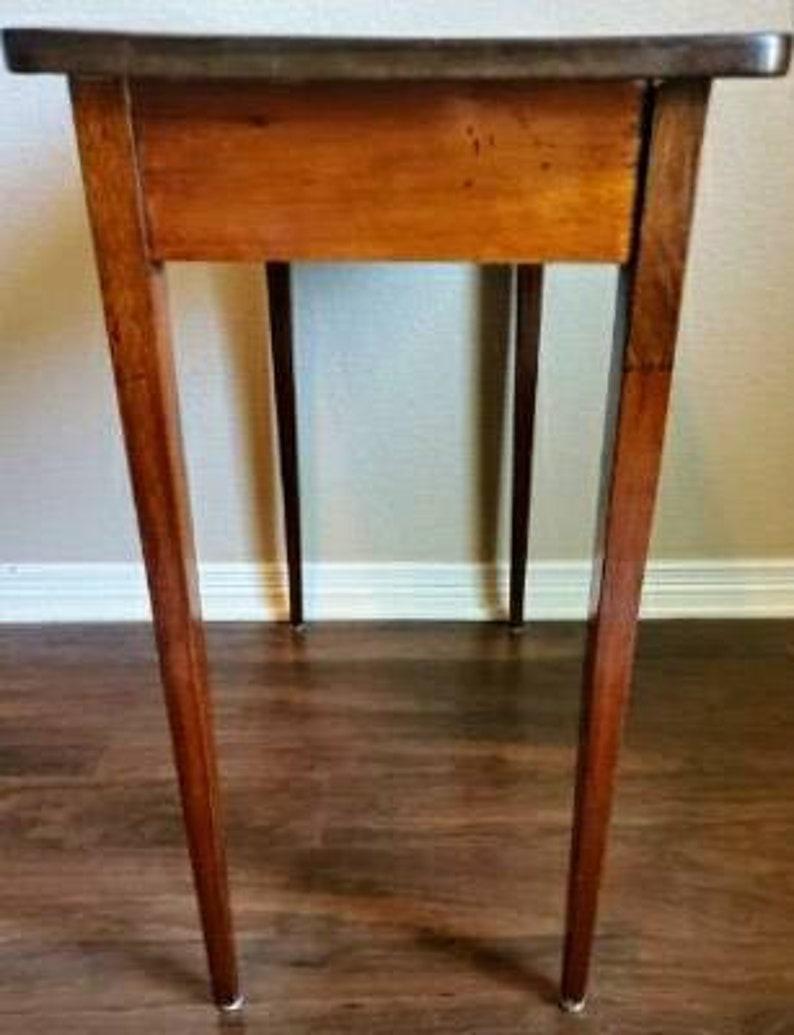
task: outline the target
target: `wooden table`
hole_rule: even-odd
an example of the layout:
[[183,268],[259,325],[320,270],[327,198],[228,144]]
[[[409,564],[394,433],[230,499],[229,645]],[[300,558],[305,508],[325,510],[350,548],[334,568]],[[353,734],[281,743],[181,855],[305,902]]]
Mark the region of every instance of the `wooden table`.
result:
[[534,396],[544,263],[564,261],[616,262],[621,268],[602,468],[577,778],[561,1003],[574,1012],[584,1004],[621,728],[630,685],[638,609],[658,478],[699,156],[711,81],[716,77],[781,75],[789,65],[790,39],[782,34],[585,40],[386,41],[152,36],[12,29],[5,34],[6,57],[12,70],[68,74],[121,415],[145,559],[182,804],[215,1000],[225,1011],[240,1007],[193,539],[162,270],[168,260],[262,261],[267,264],[293,622],[302,621],[298,487],[288,265],[293,260],[467,260],[518,266],[511,621],[522,621]]

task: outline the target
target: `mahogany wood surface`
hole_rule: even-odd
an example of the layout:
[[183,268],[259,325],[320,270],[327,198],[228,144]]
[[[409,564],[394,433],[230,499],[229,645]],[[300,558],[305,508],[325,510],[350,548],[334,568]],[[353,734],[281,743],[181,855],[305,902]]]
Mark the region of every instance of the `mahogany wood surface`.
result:
[[639,83],[504,83],[344,84],[190,83],[141,80],[132,83],[133,111],[152,256],[159,259],[246,260],[441,260],[523,262],[576,260],[623,261],[628,257],[643,88]]
[[215,997],[222,1006],[234,1003],[239,995],[229,904],[218,782],[194,546],[173,363],[168,329],[162,270],[147,259],[126,88],[122,82],[77,80],[72,85],[72,99],[86,194],[93,233],[120,412],[143,549],[189,847]]
[[519,265],[516,272],[516,327],[514,369],[514,386],[512,462],[513,466],[509,608],[509,620],[512,627],[523,625],[529,528],[534,430],[542,311],[543,266]]
[[395,39],[228,36],[182,36],[26,28],[6,30],[3,38],[8,65],[17,72],[62,72],[85,75],[187,78],[258,78],[286,82],[322,81],[566,79],[610,79],[781,75],[787,70],[792,39],[787,33],[769,32],[705,35],[566,38]]
[[296,401],[293,350],[291,272],[289,263],[266,263],[266,275],[270,330],[270,340],[282,493],[288,573],[290,623],[296,627],[301,626],[304,620],[303,607],[301,516]]
[[620,738],[631,679],[638,610],[658,481],[698,163],[710,85],[704,81],[684,81],[659,85],[650,96],[648,139],[643,188],[640,196],[635,253],[622,274],[604,450],[589,633],[584,672],[583,709],[572,847],[562,996],[565,1004],[576,1010],[585,997]]

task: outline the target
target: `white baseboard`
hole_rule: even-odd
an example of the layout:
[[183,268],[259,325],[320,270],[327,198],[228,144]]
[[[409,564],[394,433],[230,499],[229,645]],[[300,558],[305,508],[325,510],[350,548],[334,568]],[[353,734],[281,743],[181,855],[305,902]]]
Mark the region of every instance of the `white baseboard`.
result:
[[[505,565],[396,563],[350,564],[321,563],[304,565],[307,619],[411,619],[485,620],[504,617],[507,571]],[[649,566],[644,587],[642,615],[648,618],[701,617],[794,617],[794,559],[766,560],[655,562]],[[0,622],[88,622],[148,620],[150,614],[142,568],[135,564],[0,564]],[[280,620],[286,616],[285,572],[282,564],[202,564],[201,585],[205,618],[218,621]],[[586,562],[541,562],[531,565],[528,581],[527,614],[534,619],[582,619],[586,612],[590,567]]]

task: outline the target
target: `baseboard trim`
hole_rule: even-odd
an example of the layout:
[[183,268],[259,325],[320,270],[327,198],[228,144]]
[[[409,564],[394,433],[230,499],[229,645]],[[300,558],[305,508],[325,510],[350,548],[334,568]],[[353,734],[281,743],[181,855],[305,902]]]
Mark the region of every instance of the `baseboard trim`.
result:
[[[490,620],[504,617],[507,571],[505,565],[396,563],[366,564],[315,563],[305,565],[306,617],[319,620],[370,619]],[[667,561],[650,564],[646,577],[641,615],[648,618],[794,617],[794,559],[715,561]],[[146,621],[150,614],[142,568],[136,564],[0,564],[0,623]],[[200,574],[204,613],[209,621],[272,621],[286,618],[286,579],[282,564],[202,564]],[[587,562],[537,562],[530,567],[527,596],[527,616],[539,620],[579,620],[586,614],[590,569]]]

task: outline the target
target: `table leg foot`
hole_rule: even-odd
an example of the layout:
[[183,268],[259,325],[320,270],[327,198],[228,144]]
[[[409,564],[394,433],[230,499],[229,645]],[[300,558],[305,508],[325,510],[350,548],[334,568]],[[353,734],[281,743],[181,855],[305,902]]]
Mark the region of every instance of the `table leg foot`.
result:
[[245,1003],[245,997],[242,995],[238,995],[237,997],[230,1001],[218,1003],[217,1007],[220,1013],[224,1015],[235,1014],[243,1010]]
[[586,998],[576,999],[562,997],[559,1001],[559,1007],[564,1013],[573,1014],[580,1014],[584,1012],[586,1007]]

